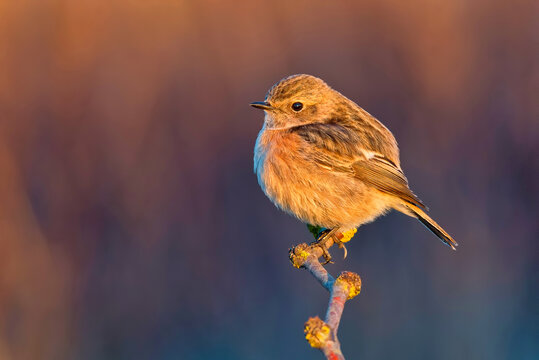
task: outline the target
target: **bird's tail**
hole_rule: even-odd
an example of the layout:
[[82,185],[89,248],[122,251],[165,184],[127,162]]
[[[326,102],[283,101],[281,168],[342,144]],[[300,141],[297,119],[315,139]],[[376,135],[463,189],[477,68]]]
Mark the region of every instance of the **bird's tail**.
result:
[[439,238],[443,242],[454,250],[456,250],[456,246],[458,246],[458,243],[439,225],[431,218],[420,208],[410,203],[406,203],[401,205],[402,206],[396,209],[410,216],[415,217],[427,228]]

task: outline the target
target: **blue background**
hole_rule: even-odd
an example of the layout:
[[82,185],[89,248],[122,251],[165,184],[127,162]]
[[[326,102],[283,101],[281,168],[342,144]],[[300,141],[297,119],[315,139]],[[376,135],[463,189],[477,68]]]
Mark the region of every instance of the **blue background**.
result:
[[32,1],[0,4],[0,344],[0,359],[291,359],[322,358],[305,340],[301,329],[308,316],[324,315],[329,295],[304,271],[294,269],[288,261],[287,248],[311,238],[304,225],[276,209],[260,190],[252,170],[252,151],[263,114],[247,105],[263,99],[269,87],[284,76],[297,73],[315,74],[365,108],[392,130],[400,144],[403,167],[416,194],[430,206],[430,213],[461,245],[454,253],[413,219],[394,212],[361,228],[349,244],[347,260],[334,248],[336,264],[327,267],[336,276],[342,269],[358,272],[364,281],[361,295],[346,305],[339,333],[344,353],[351,359],[538,359],[537,322],[539,109],[538,105],[537,8],[533,1],[400,1],[171,1]]

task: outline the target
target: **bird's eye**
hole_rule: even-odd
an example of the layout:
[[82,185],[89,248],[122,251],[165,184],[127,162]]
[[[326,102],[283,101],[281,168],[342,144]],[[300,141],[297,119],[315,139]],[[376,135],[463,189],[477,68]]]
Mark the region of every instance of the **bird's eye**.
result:
[[298,112],[303,109],[303,104],[300,102],[296,102],[292,104],[292,109],[297,112]]

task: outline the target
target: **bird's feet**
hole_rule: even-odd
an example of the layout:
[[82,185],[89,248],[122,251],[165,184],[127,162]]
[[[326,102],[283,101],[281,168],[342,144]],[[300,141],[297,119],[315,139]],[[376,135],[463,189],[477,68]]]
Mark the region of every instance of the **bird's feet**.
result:
[[334,237],[334,241],[338,246],[344,250],[344,260],[347,256],[347,249],[345,245],[343,244],[351,240],[357,231],[357,228],[353,228],[345,231],[340,231],[336,233]]
[[331,238],[333,235],[334,230],[332,229],[322,229],[318,235],[317,240],[316,240],[310,244],[310,248],[316,247],[320,248],[322,251],[322,255],[325,261],[322,265],[325,265],[332,262],[331,260],[332,258],[329,252],[328,242]]
[[338,229],[321,229],[319,232],[316,240],[310,244],[311,248],[319,247],[322,251],[322,256],[325,260],[322,265],[325,265],[329,263],[333,263],[331,255],[328,249],[333,244],[327,244],[331,240],[340,246],[338,247],[344,247],[336,235]]
[[341,232],[339,228],[335,228],[331,229],[321,228],[309,225],[309,230],[316,236],[317,240],[313,242],[308,246],[311,248],[320,248],[322,252],[322,256],[325,261],[323,265],[330,263],[332,263],[331,259],[332,259],[328,249],[333,243],[344,250],[344,258],[348,257],[347,256],[347,251],[346,247],[344,243],[348,242],[354,235],[356,233],[357,229],[354,228],[346,231]]

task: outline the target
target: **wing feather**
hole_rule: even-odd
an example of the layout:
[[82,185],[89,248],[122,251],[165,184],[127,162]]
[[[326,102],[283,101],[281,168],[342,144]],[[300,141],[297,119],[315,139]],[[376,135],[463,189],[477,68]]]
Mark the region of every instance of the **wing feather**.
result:
[[355,177],[363,182],[372,186],[380,191],[397,197],[409,203],[419,207],[425,209],[425,205],[421,201],[408,187],[408,182],[401,170],[397,168],[390,162],[382,158],[376,156],[369,159],[359,160],[352,164],[354,171]]
[[354,128],[350,128],[336,124],[330,124],[314,123],[293,128],[289,130],[302,137],[306,144],[304,151],[309,160],[316,162],[319,166],[336,171],[349,173],[364,183],[371,186],[384,193],[395,196],[406,202],[425,209],[425,205],[421,201],[408,187],[408,181],[401,170],[394,161],[375,151],[362,141],[364,134],[356,132]]

